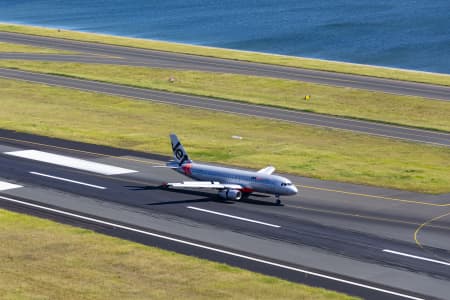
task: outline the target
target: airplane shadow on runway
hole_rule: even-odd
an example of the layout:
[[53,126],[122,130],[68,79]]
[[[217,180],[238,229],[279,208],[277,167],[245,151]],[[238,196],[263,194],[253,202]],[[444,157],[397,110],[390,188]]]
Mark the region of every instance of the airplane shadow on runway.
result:
[[162,186],[124,186],[130,190],[140,191],[147,190],[164,190],[164,187]]
[[[272,196],[260,194],[252,194],[250,197],[241,199],[239,202],[242,202],[256,205],[265,206],[285,206],[282,204],[277,204],[273,199],[269,199],[273,197]],[[270,198],[268,199],[262,199],[264,200],[254,199],[256,198]]]
[[[160,205],[181,204],[192,203],[217,202],[228,204],[233,204],[237,202],[241,202],[255,205],[268,206],[281,206],[271,201],[265,201],[265,198],[273,198],[269,195],[257,194],[253,194],[249,197],[245,197],[238,201],[233,201],[225,200],[216,195],[212,195],[211,193],[199,191],[195,191],[186,189],[170,189],[162,185],[158,186],[124,186],[132,190],[136,191],[157,190],[168,191],[168,192],[187,195],[192,195],[202,197],[199,199],[170,201],[152,203],[146,204],[151,206]],[[263,200],[255,199],[256,198],[263,198]]]
[[167,191],[171,193],[175,193],[188,195],[192,195],[201,197],[200,199],[184,200],[168,201],[151,203],[147,204],[153,206],[158,205],[183,204],[190,203],[200,203],[205,202],[216,201],[216,198],[209,193],[202,192],[189,190],[182,190],[170,189],[162,185],[157,186],[124,186],[132,190],[137,191],[156,190]]

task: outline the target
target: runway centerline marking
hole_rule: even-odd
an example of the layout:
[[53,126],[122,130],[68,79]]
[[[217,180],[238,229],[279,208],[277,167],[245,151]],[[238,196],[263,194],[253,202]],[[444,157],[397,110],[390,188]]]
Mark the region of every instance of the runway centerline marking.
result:
[[267,260],[253,257],[222,249],[204,245],[199,243],[190,242],[186,240],[179,239],[164,235],[142,230],[135,228],[101,220],[48,207],[6,197],[0,196],[0,199],[14,203],[44,210],[78,219],[95,223],[114,227],[129,231],[170,241],[223,254],[236,257],[243,259],[268,265],[313,276],[330,280],[379,292],[414,300],[423,300],[425,299],[413,296],[361,283],[315,272],[274,262]]
[[387,249],[383,249],[383,252],[389,253],[393,254],[407,257],[420,260],[427,261],[431,262],[448,266],[450,266],[450,263],[433,259],[428,258],[414,255],[409,254],[391,250]]
[[228,214],[218,212],[200,208],[191,206],[189,206],[186,208],[199,211],[212,214],[218,215],[230,218],[237,219],[243,221],[254,223],[267,226],[276,228],[280,228],[281,226],[264,222],[246,218],[236,216]]
[[106,187],[104,187],[87,183],[73,180],[65,178],[59,177],[41,173],[35,172],[30,171],[29,173],[35,175],[49,178],[62,181],[73,183],[81,185],[99,189],[106,189]]
[[36,150],[21,150],[19,151],[5,152],[5,154],[9,155],[33,160],[71,168],[78,169],[95,173],[99,173],[105,175],[115,175],[131,173],[136,173],[137,171],[132,170],[86,160],[72,157],[68,156],[60,155],[42,151]]
[[20,188],[24,186],[19,185],[6,182],[0,181],[0,191],[4,191],[6,190]]

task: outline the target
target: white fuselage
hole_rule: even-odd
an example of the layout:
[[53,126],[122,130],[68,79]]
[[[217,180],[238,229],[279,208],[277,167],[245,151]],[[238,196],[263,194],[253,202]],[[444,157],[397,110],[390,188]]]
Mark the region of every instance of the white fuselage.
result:
[[258,192],[276,195],[293,195],[297,193],[297,189],[290,180],[281,176],[256,172],[242,170],[208,165],[195,163],[187,163],[177,169],[177,171],[186,175],[187,176],[200,181],[216,181],[225,184],[235,184],[244,187],[240,190],[244,193]]

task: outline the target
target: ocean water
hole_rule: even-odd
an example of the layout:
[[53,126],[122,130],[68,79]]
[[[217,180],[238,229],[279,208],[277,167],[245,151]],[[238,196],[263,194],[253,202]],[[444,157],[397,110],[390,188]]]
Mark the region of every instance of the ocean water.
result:
[[450,74],[450,0],[383,0],[373,1],[323,0],[315,1],[293,0],[164,0],[139,0],[131,1],[109,0],[80,0],[76,1],[46,0],[0,0],[0,22],[10,22],[136,37],[246,50],[342,61],[445,73]]

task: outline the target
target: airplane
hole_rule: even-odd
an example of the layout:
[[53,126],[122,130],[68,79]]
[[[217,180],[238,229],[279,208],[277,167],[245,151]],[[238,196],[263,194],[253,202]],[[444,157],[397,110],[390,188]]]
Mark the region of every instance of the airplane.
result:
[[174,160],[169,161],[165,166],[198,181],[186,181],[179,183],[166,183],[165,187],[183,188],[216,189],[220,197],[227,200],[240,200],[244,197],[248,197],[253,192],[275,195],[277,205],[281,204],[280,195],[295,195],[298,191],[296,187],[289,179],[273,174],[275,169],[272,165],[255,172],[196,163],[191,160],[178,138],[175,134],[170,134],[170,138],[174,157]]

